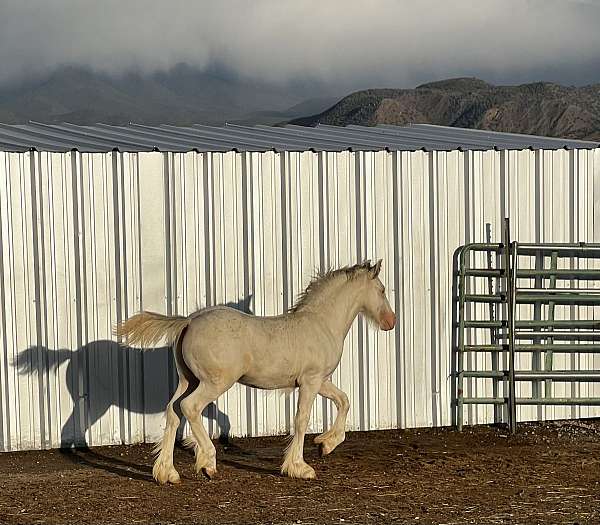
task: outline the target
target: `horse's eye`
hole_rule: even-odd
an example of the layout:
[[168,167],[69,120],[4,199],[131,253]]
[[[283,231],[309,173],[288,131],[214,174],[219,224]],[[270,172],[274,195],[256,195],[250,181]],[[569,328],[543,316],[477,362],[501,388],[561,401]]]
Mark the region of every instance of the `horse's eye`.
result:
[[385,288],[382,288],[381,291],[382,294],[385,294]]

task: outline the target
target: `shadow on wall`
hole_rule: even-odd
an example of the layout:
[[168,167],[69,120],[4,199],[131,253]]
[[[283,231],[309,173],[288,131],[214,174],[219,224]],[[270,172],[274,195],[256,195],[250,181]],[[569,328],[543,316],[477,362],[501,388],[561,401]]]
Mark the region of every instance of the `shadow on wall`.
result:
[[[59,366],[67,362],[66,385],[74,408],[61,429],[61,448],[80,447],[95,444],[88,442],[89,431],[112,406],[118,407],[122,429],[129,414],[162,414],[177,385],[174,359],[171,346],[147,350],[120,346],[117,342],[98,339],[75,350],[65,349],[52,350],[44,346],[32,346],[19,353],[16,364],[20,375],[44,373],[53,374]],[[229,416],[219,410],[215,403],[211,403],[202,414],[209,419],[209,430],[214,435],[214,429],[219,428],[220,442],[227,443],[230,430]],[[248,298],[226,305],[251,314]],[[181,437],[184,423],[183,419],[177,434]],[[49,421],[41,413],[39,421]]]
[[[176,385],[170,378],[175,366],[171,347],[164,347],[144,351],[138,348],[122,347],[117,343],[107,340],[98,340],[85,345],[74,351],[67,349],[53,350],[43,346],[29,347],[18,355],[18,372],[25,375],[47,370],[50,375],[66,361],[66,385],[74,407],[61,430],[61,448],[91,445],[86,438],[87,433],[112,406],[118,407],[121,419],[127,417],[127,412],[135,414],[156,414],[163,413]],[[208,418],[219,423],[221,440],[226,440],[230,429],[229,418],[212,403],[202,413]],[[181,436],[183,421],[178,431]],[[119,375],[115,383],[115,373]]]

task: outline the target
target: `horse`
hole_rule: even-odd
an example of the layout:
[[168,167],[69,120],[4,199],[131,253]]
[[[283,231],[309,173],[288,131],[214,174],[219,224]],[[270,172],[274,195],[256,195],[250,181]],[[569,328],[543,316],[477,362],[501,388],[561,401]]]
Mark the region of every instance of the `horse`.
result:
[[314,479],[317,473],[303,459],[304,439],[313,402],[318,394],[333,401],[338,410],[332,428],[314,438],[324,456],[330,453],[345,440],[345,423],[349,408],[348,396],[332,383],[331,378],[341,359],[345,338],[355,318],[360,312],[382,330],[391,330],[395,327],[396,317],[385,295],[385,289],[378,276],[383,262],[379,260],[374,266],[368,261],[319,274],[310,283],[290,311],[278,316],[254,316],[223,306],[208,307],[188,316],[168,316],[146,311],[134,315],[117,326],[115,332],[123,345],[138,345],[145,349],[164,341],[173,346],[179,382],[176,391],[166,407],[166,425],[163,438],[155,447],[156,458],[153,468],[153,477],[160,484],[181,482],[173,463],[173,452],[177,429],[182,415],[189,421],[192,434],[185,444],[195,450],[195,470],[211,479],[217,474],[216,449],[201,421],[201,414],[205,407],[236,383],[263,389],[299,389],[292,439],[285,451],[280,473],[293,478]]

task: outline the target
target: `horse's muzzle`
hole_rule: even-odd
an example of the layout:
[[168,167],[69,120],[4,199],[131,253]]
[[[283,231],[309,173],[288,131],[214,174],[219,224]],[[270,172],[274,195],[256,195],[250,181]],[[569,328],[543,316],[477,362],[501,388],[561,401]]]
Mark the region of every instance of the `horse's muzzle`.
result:
[[396,323],[396,317],[394,313],[390,311],[390,312],[385,313],[381,318],[380,323],[380,327],[381,329],[386,331],[391,330],[393,329]]

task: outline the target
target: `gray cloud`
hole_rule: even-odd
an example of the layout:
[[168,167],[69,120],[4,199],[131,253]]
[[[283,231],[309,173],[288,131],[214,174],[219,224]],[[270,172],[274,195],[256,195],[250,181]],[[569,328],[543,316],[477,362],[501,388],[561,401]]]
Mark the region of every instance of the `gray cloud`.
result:
[[343,87],[383,86],[408,87],[424,81],[451,76],[478,76],[497,82],[529,81],[542,79],[573,83],[600,82],[600,1],[561,0],[478,0],[464,1],[426,0],[409,2],[396,0],[250,0],[195,1],[181,0],[54,0],[50,1],[0,0],[0,83],[9,83],[34,75],[42,75],[61,65],[84,65],[106,73],[119,73],[131,70],[143,72],[165,70],[182,61],[200,68],[217,66],[247,77],[281,83],[305,78]]

